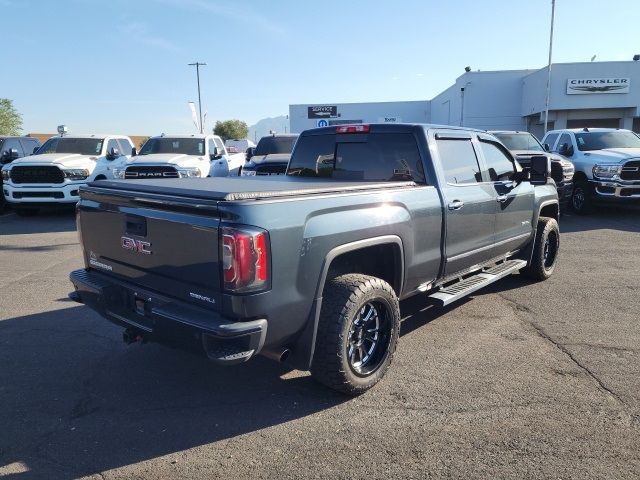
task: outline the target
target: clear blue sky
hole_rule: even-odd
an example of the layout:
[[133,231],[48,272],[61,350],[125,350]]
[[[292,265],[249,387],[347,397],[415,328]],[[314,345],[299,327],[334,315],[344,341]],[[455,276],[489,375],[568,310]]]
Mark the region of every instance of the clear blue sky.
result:
[[[288,104],[429,99],[451,84],[467,65],[482,70],[537,68],[546,65],[551,0],[396,0],[392,1],[304,0],[241,1],[217,0],[0,0],[3,60],[0,78],[0,97],[12,98],[23,116],[25,132],[53,132],[58,124],[65,122],[73,133],[97,132],[135,134],[180,133],[193,131],[187,101],[197,100],[195,72],[187,63],[197,60],[209,64],[201,72],[203,110],[207,110],[209,127],[217,119],[239,118],[251,124],[264,117],[288,114]],[[598,61],[629,60],[640,51],[640,0],[557,0],[554,51],[554,62],[588,61],[595,54]]]

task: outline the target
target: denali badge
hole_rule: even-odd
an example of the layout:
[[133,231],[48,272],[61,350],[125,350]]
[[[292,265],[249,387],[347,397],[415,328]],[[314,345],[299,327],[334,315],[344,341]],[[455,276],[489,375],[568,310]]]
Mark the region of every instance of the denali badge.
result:
[[215,300],[209,297],[198,294],[193,292],[189,292],[190,297],[196,299],[208,302],[214,304],[215,304]]
[[121,245],[123,249],[133,251],[139,253],[146,254],[150,254],[152,253],[150,249],[151,243],[139,240],[124,236],[121,236]]
[[113,270],[112,266],[106,264],[98,261],[98,256],[92,251],[90,251],[89,264],[94,267],[101,268],[108,271],[112,271]]

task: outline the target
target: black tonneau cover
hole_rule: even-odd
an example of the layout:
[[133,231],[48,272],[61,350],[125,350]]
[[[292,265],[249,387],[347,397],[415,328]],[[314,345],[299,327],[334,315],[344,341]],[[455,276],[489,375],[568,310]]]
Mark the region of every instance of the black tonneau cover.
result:
[[376,182],[346,182],[333,179],[322,180],[287,176],[272,176],[267,178],[245,177],[237,177],[178,179],[156,179],[105,181],[93,182],[89,184],[89,190],[96,191],[92,187],[103,189],[166,195],[170,196],[212,200],[230,201],[285,197],[314,194],[343,193],[350,191],[356,191],[376,189],[407,188],[415,186],[415,182],[411,181]]

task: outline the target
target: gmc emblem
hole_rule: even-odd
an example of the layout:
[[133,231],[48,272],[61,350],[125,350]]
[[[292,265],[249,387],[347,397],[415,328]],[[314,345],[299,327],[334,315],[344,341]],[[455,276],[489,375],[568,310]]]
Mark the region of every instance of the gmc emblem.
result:
[[121,236],[121,246],[123,249],[133,251],[139,253],[146,254],[150,254],[152,253],[150,249],[152,243],[139,240],[124,236]]

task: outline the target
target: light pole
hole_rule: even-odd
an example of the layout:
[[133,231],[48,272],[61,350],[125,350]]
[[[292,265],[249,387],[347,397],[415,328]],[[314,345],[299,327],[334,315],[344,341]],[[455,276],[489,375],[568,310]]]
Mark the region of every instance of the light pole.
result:
[[465,92],[468,86],[472,83],[471,81],[467,81],[464,86],[460,88],[461,94],[461,100],[460,121],[460,126],[464,126],[464,108],[465,96]]
[[199,68],[200,66],[204,66],[208,65],[206,63],[194,62],[187,65],[191,66],[195,66],[196,67],[197,77],[198,97],[199,109],[199,120],[200,132],[202,135],[203,131],[203,123],[201,103],[200,83],[199,78]]
[[550,98],[551,76],[552,49],[553,41],[554,16],[555,12],[555,0],[552,0],[551,24],[550,29],[549,53],[548,60],[548,70],[546,90],[545,112],[544,129],[544,134],[548,133],[547,132],[548,126],[548,118]]

